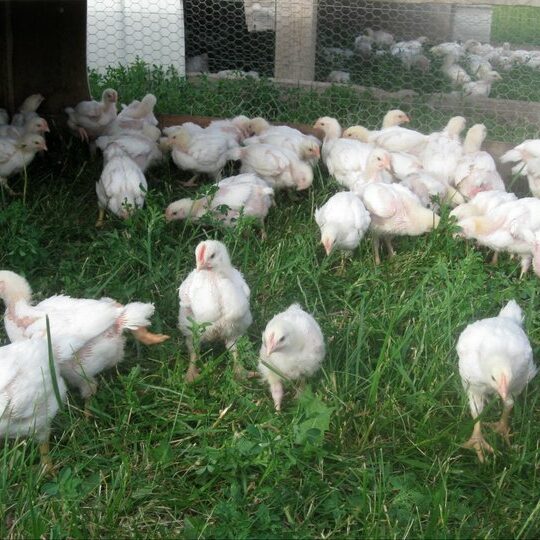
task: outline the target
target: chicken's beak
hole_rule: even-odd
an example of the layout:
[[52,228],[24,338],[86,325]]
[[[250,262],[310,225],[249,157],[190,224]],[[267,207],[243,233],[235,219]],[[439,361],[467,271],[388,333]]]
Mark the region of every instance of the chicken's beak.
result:
[[318,147],[314,148],[314,156],[319,157],[320,157],[320,148],[317,146]]
[[50,129],[47,122],[44,122],[44,125],[43,132],[48,133],[50,132]]
[[383,157],[382,162],[385,169],[389,171],[393,172],[393,169],[391,160],[390,156],[387,155]]
[[197,261],[196,269],[199,271],[201,270],[208,269],[208,265],[207,265],[206,261],[202,260],[204,261]]
[[270,356],[275,349],[275,345],[276,347],[275,341],[273,337],[272,337],[267,341],[266,346],[266,355],[269,356]]
[[45,151],[49,150],[48,149],[47,145],[44,143],[40,145],[40,148]]
[[508,382],[507,378],[505,374],[501,374],[498,384],[497,388],[497,392],[498,392],[503,402],[507,400],[508,394]]
[[323,245],[327,256],[329,256],[332,251],[333,247],[333,243],[331,240],[327,239],[322,242]]
[[407,115],[405,115],[405,117],[404,121],[408,123],[409,122],[411,121],[411,117]]

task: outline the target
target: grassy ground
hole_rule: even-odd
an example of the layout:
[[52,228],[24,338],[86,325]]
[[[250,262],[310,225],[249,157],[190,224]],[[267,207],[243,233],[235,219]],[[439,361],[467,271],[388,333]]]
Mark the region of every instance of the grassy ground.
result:
[[507,41],[511,43],[522,44],[540,45],[540,37],[538,30],[540,23],[540,9],[537,7],[521,6],[495,6],[493,9],[493,14],[491,30],[492,38],[495,42],[503,42]]
[[[156,302],[153,330],[172,334],[172,339],[161,347],[147,348],[129,339],[125,363],[101,376],[90,421],[84,418],[76,393],[53,423],[52,456],[59,470],[55,478],[40,477],[37,447],[32,441],[10,441],[0,449],[0,536],[13,538],[156,537],[212,538],[323,537],[535,538],[540,528],[540,471],[539,380],[534,380],[516,403],[512,448],[488,432],[497,454],[481,467],[472,452],[459,448],[473,428],[457,371],[456,340],[465,325],[478,318],[495,314],[508,299],[515,297],[524,309],[527,329],[537,354],[540,340],[538,280],[531,276],[519,282],[517,262],[505,258],[497,269],[484,263],[488,255],[453,237],[446,219],[433,235],[396,241],[398,256],[375,268],[368,236],[340,274],[338,255],[325,259],[312,214],[337,188],[325,171],[317,171],[314,187],[295,203],[280,195],[267,221],[269,237],[264,243],[250,227],[230,231],[182,223],[165,224],[162,211],[168,202],[191,193],[177,183],[186,176],[167,164],[150,172],[147,208],[125,224],[111,218],[102,232],[95,229],[96,203],[94,184],[100,173],[100,159],[90,160],[86,149],[68,138],[51,143],[51,152],[31,165],[27,203],[3,198],[0,202],[0,266],[26,274],[39,299],[61,291],[76,296],[111,296],[123,302],[136,299]],[[182,381],[187,365],[185,348],[177,330],[177,286],[193,267],[196,242],[209,237],[224,240],[251,288],[254,322],[240,345],[245,366],[255,367],[261,332],[270,317],[297,300],[315,315],[322,326],[329,350],[323,369],[298,402],[287,394],[283,413],[275,415],[267,387],[256,381],[238,383],[233,379],[228,356],[220,347],[205,350],[205,368],[199,383],[189,386]],[[178,86],[174,94],[155,71],[153,81],[128,79],[118,89],[124,102],[152,87],[157,92],[163,107],[219,115],[221,93]],[[281,111],[282,101],[267,88],[268,105],[257,110],[241,83],[228,90],[237,97],[234,112]],[[290,98],[299,119],[314,114]],[[500,410],[495,402],[486,415],[494,419]],[[322,96],[319,105],[333,104],[333,96]]]

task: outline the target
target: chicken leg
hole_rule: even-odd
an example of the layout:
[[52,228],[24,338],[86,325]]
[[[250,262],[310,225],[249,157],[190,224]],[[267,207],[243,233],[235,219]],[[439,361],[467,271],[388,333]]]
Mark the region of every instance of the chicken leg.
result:
[[374,253],[375,265],[379,266],[381,262],[380,255],[380,241],[379,237],[375,236],[373,238],[373,249]]
[[197,182],[196,181],[198,177],[198,174],[193,175],[188,181],[180,182],[181,185],[185,187],[192,187],[197,186]]
[[50,474],[54,472],[54,468],[51,457],[49,452],[50,448],[49,441],[47,440],[39,444],[39,448],[41,463],[44,468],[45,474]]
[[474,424],[473,432],[469,440],[462,445],[465,448],[470,449],[474,449],[480,462],[483,463],[485,462],[484,451],[490,453],[494,453],[493,449],[487,442],[484,438],[481,431],[481,422],[479,421]]
[[169,335],[161,334],[155,334],[151,332],[145,327],[140,327],[131,331],[137,340],[146,345],[150,345],[159,344],[165,341],[171,337]]
[[188,369],[184,378],[187,383],[191,383],[195,381],[200,375],[200,370],[196,367],[197,355],[195,351],[188,344],[188,348],[190,348],[190,356],[189,365]]
[[8,184],[8,180],[5,178],[0,176],[0,186],[1,186],[7,191],[9,195],[14,196],[20,196],[21,194],[14,191],[10,188]]
[[279,412],[281,409],[281,404],[284,392],[283,387],[281,380],[276,381],[271,383],[270,388],[275,407],[275,410]]
[[246,370],[240,362],[237,348],[235,340],[233,343],[229,342],[226,344],[228,349],[230,349],[233,359],[233,369],[234,375],[236,379],[242,379],[246,378],[248,379],[258,377],[259,373],[256,371],[252,371]]
[[531,262],[531,257],[529,256],[523,256],[521,262],[521,270],[520,274],[519,279],[522,279],[527,273],[529,269]]
[[89,137],[87,132],[85,128],[83,127],[78,127],[78,133],[81,140],[81,141],[85,142],[89,142]]
[[100,208],[98,212],[98,218],[95,225],[96,228],[100,228],[103,227],[105,218],[105,209],[101,208]]
[[496,251],[494,251],[493,256],[490,262],[491,265],[496,266],[498,263],[498,252]]
[[513,403],[509,404],[504,403],[503,406],[503,411],[501,417],[498,422],[492,423],[487,424],[491,429],[500,434],[508,445],[510,445],[510,434],[509,419],[511,411],[513,407]]
[[383,239],[387,249],[390,257],[394,257],[396,253],[392,246],[390,238],[386,236],[384,236]]

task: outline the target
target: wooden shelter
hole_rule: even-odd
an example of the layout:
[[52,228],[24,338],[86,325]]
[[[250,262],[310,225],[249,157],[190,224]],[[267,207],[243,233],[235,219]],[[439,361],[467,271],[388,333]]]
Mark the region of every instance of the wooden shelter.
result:
[[36,93],[42,93],[46,98],[39,111],[48,116],[60,115],[67,104],[74,104],[90,97],[87,75],[86,56],[86,28],[87,0],[0,0],[0,107],[4,107],[12,114],[27,96]]

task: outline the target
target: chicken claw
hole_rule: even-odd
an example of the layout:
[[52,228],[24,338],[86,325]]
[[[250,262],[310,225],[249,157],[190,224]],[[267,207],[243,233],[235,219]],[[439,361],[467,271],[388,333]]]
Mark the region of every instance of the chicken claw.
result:
[[83,127],[78,127],[78,132],[82,142],[89,142],[89,137],[87,132],[85,128]]
[[485,462],[484,451],[493,454],[494,452],[493,448],[487,442],[484,438],[481,432],[481,427],[480,422],[477,422],[474,427],[473,432],[469,440],[462,445],[463,448],[474,449],[480,462],[483,463]]
[[196,181],[198,177],[198,175],[195,175],[187,181],[181,182],[180,183],[182,186],[187,187],[194,187],[198,185]]
[[185,376],[184,379],[187,383],[191,383],[195,381],[200,375],[200,371],[196,366],[195,364],[190,364]]
[[171,337],[163,334],[155,334],[151,332],[145,327],[140,327],[132,331],[134,337],[139,341],[146,345],[150,345],[159,344],[165,341]]

